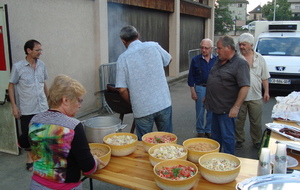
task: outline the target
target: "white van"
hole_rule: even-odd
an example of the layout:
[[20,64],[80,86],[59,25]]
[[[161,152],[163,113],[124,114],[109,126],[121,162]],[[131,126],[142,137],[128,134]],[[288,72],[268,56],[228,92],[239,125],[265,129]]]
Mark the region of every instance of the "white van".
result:
[[270,91],[283,91],[287,92],[296,91],[300,91],[300,31],[297,31],[297,24],[286,24],[269,24],[269,28],[268,32],[263,32],[258,36],[254,50],[262,55],[266,61],[269,72],[271,76],[269,80]]

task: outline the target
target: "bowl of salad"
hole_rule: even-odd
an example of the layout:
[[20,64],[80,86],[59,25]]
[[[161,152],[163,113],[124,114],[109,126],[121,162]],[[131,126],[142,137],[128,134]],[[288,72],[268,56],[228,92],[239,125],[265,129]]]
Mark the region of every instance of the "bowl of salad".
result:
[[111,149],[108,145],[100,143],[89,143],[90,150],[92,155],[96,155],[100,160],[104,162],[104,165],[101,165],[99,169],[101,169],[105,167],[109,162],[111,157]]
[[148,152],[149,154],[149,159],[152,165],[153,166],[162,161],[176,159],[186,160],[187,158],[187,149],[181,145],[170,143],[165,143],[161,144],[158,144],[154,146],[151,147]]
[[142,136],[142,140],[143,146],[147,152],[153,146],[157,144],[167,143],[171,143],[176,144],[177,142],[177,136],[174,134],[166,132],[151,132]]
[[222,184],[231,182],[236,179],[240,171],[241,166],[241,162],[239,158],[233,155],[224,153],[210,153],[204,155],[199,158],[199,169],[201,174],[207,181],[218,184]]
[[154,175],[154,179],[157,185],[158,186],[162,189],[167,190],[184,190],[191,189],[195,184],[199,178],[198,171],[198,167],[193,163],[185,160],[181,160],[175,159],[173,160],[169,160],[163,161],[155,165],[153,169]]
[[137,139],[138,139],[136,135],[131,133],[111,133],[113,134],[106,135],[103,139],[104,144],[107,144],[111,149],[111,155],[116,156],[126,156],[132,153],[136,150],[137,146]]
[[199,158],[203,155],[208,153],[219,152],[220,146],[220,145],[217,141],[207,138],[191,138],[189,139],[188,139],[183,142],[183,146],[188,150],[188,154],[187,159],[195,163],[198,163]]

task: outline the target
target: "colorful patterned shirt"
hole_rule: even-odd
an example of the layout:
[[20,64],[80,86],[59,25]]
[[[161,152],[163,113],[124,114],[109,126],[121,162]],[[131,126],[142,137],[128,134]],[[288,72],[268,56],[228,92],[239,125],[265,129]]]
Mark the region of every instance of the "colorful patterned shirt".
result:
[[43,113],[38,114],[32,118],[29,130],[29,139],[32,151],[34,163],[33,180],[49,188],[57,189],[66,186],[70,187],[71,183],[75,187],[80,184],[81,170],[85,174],[90,174],[94,172],[96,168],[96,164],[94,159],[90,152],[87,140],[82,125],[79,120],[67,116],[59,112],[53,111],[48,111]]

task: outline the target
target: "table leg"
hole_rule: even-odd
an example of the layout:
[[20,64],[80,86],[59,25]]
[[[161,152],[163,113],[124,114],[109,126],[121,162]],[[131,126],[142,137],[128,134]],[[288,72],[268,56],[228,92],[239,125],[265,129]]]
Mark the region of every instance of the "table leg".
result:
[[89,178],[90,186],[90,190],[93,190],[93,183],[92,178]]

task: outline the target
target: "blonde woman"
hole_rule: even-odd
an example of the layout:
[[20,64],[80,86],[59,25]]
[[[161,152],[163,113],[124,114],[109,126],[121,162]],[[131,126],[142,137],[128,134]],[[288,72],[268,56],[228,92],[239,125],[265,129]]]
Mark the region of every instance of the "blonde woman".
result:
[[83,100],[83,96],[86,92],[83,86],[77,81],[65,75],[60,75],[55,78],[53,83],[49,90],[48,101],[50,109],[46,112],[35,115],[30,122],[29,133],[29,139],[31,146],[34,163],[30,190],[66,189],[81,190],[82,186],[80,181],[81,173],[88,175],[96,171],[99,165],[104,163],[99,158],[91,154],[82,124],[79,120],[73,118],[81,106]]

